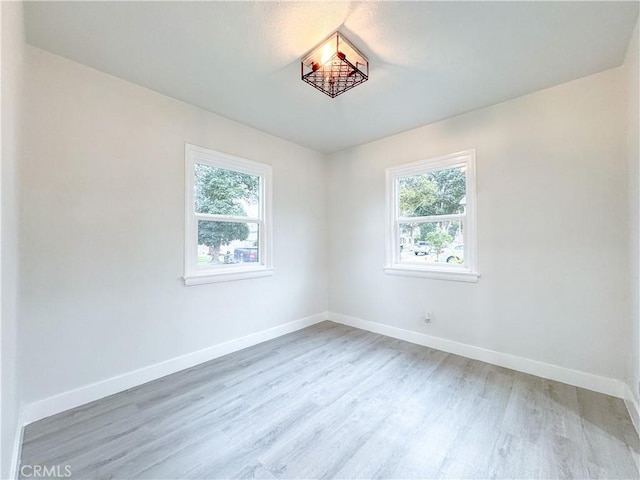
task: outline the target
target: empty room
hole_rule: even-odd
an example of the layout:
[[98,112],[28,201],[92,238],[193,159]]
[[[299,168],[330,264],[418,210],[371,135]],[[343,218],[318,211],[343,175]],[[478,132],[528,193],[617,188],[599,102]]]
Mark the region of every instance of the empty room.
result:
[[22,479],[640,479],[640,105],[638,1],[363,2],[187,1],[5,1],[0,2],[1,49],[0,278],[0,479]]

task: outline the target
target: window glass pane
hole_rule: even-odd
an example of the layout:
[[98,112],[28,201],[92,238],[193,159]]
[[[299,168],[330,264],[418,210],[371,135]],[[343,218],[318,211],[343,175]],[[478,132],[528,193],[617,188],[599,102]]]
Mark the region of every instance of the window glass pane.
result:
[[260,178],[256,176],[201,164],[195,164],[195,213],[259,217],[259,200]]
[[464,213],[466,197],[465,166],[435,171],[423,174],[398,178],[397,184],[399,211],[399,217],[425,216]]
[[407,223],[400,223],[400,236],[399,240],[400,250],[400,261],[404,263],[433,264],[439,264],[451,266],[463,265],[465,257],[464,252],[463,221],[442,221],[441,222]]
[[209,267],[213,265],[245,263],[259,263],[259,229],[257,223],[245,223],[210,221],[198,220],[198,235],[197,266],[202,267]]

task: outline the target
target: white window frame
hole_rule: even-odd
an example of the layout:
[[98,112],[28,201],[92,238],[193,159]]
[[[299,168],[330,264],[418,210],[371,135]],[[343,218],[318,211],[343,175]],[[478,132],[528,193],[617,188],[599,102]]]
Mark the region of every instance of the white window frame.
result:
[[[469,282],[477,282],[479,275],[477,269],[477,236],[476,229],[477,225],[476,202],[476,159],[475,150],[469,150],[451,154],[387,168],[386,173],[386,262],[384,270],[387,274]],[[465,265],[433,264],[419,264],[401,263],[399,242],[400,236],[400,223],[409,219],[399,217],[398,192],[398,178],[424,174],[434,171],[448,169],[462,166],[466,167],[466,204],[465,213],[460,214],[419,217],[411,217],[411,220],[419,222],[443,220],[462,220],[464,225],[463,231],[465,255]]]
[[[272,169],[269,165],[249,160],[190,144],[185,144],[185,236],[184,281],[186,286],[268,276],[273,274],[272,255],[271,205],[272,201]],[[260,177],[259,206],[259,213],[257,217],[245,217],[210,214],[199,214],[195,212],[195,164],[201,164]],[[197,267],[198,232],[198,220],[250,223],[257,223],[259,230],[258,244],[259,261],[254,264],[245,263],[241,264],[215,265],[208,267]]]

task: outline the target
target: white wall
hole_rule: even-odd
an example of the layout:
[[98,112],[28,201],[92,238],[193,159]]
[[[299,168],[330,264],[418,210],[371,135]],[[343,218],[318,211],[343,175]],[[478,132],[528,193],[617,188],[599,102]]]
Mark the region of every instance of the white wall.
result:
[[[640,285],[639,281],[640,265],[640,237],[639,233],[640,215],[640,190],[639,117],[640,104],[639,93],[640,88],[639,67],[639,24],[637,23],[626,54],[624,65],[624,70],[627,83],[628,101],[627,151],[629,173],[628,177],[629,195],[630,260],[631,272],[630,284],[631,302],[631,311],[630,352],[628,363],[627,379],[631,392],[635,399],[636,405],[640,405]],[[637,426],[640,419],[636,418]]]
[[[330,276],[329,307],[334,312],[620,380],[625,376],[625,353],[628,343],[628,260],[625,125],[626,112],[624,80],[621,69],[614,69],[332,155],[329,160]],[[477,149],[478,265],[481,276],[477,284],[384,275],[384,167],[473,148]],[[422,320],[425,309],[432,311],[433,323],[428,327]]]
[[[327,310],[325,165],[323,155],[32,47],[26,47],[27,84],[25,158],[22,174],[21,247],[24,272],[21,309],[25,333],[25,394],[27,401],[33,401]],[[274,277],[188,287],[183,286],[184,142],[191,143],[273,165],[274,186]]]
[[0,256],[1,262],[0,282],[1,316],[1,382],[0,411],[1,429],[0,479],[9,477],[16,452],[15,444],[20,406],[20,391],[18,383],[17,347],[18,331],[17,299],[18,293],[18,187],[17,173],[21,150],[22,79],[24,38],[22,3],[16,2],[2,2],[0,6],[1,26],[1,74],[0,78],[1,90],[1,162],[0,166],[1,216]]
[[[21,325],[24,329],[25,398],[31,402],[329,309],[335,312],[616,379],[626,379],[629,339],[629,244],[626,147],[627,101],[625,68],[615,69],[329,156],[326,164],[322,155],[29,46],[26,53],[27,84],[25,160],[22,171],[21,228]],[[185,141],[271,164],[274,168],[275,277],[192,287],[183,287],[183,150]],[[479,268],[482,278],[472,284],[384,275],[384,167],[471,148],[477,149]],[[421,322],[425,308],[434,314],[430,327]]]

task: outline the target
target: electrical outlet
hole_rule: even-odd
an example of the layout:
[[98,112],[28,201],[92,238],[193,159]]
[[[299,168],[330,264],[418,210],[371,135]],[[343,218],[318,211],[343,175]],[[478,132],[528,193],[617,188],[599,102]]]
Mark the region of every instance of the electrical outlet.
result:
[[424,322],[428,324],[432,323],[431,322],[431,312],[427,311],[424,315]]

